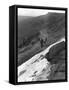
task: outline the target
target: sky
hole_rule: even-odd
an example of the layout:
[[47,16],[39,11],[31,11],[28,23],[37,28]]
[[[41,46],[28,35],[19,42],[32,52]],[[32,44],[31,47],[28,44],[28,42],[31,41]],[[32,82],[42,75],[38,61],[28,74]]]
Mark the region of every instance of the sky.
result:
[[18,8],[18,16],[38,16],[46,14],[49,12],[54,12],[61,13],[65,13],[65,11],[57,10],[50,10],[38,9],[34,9],[22,8]]

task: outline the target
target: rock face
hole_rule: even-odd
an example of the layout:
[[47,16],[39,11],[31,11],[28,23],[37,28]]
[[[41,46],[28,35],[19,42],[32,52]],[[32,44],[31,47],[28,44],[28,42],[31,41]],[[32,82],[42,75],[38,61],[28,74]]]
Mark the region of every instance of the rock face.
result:
[[[47,77],[49,74],[48,72],[50,71],[50,66],[48,61],[46,60],[48,59],[46,59],[41,56],[42,57],[37,58],[37,60],[35,59],[34,63],[33,61],[25,63],[23,66],[19,66],[23,68],[22,70],[19,70],[21,68],[18,68],[19,71],[19,74],[18,77],[19,75],[18,80],[20,82],[24,82],[31,81],[35,81],[44,80],[42,79],[48,80]],[[41,58],[42,58],[42,59],[41,60]],[[32,58],[32,60],[33,60],[33,59]]]
[[35,81],[50,80],[65,79],[65,44],[64,39],[61,39],[61,40],[51,45],[43,51],[37,54],[30,59],[20,66],[18,68],[18,82],[24,82],[31,81]]
[[[58,63],[62,61],[62,59],[65,59],[65,42],[63,42],[65,41],[61,42],[58,44],[52,47],[46,55],[47,60],[50,61],[50,62],[56,64],[54,63]],[[57,60],[56,61],[56,59],[57,59]]]
[[47,60],[51,63],[52,66],[50,75],[49,75],[48,79],[51,80],[55,80],[60,79],[58,80],[65,79],[65,42],[62,42],[52,47],[46,55]]

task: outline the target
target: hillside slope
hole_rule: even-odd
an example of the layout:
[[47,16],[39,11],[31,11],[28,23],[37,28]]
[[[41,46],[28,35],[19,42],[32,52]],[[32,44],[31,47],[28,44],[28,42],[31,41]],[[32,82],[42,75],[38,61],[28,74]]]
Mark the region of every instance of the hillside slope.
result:
[[[55,78],[57,80],[57,79],[65,79],[65,69],[64,68],[66,67],[64,65],[65,64],[65,59],[64,56],[60,56],[65,54],[61,54],[61,55],[59,55],[59,56],[57,55],[58,50],[61,53],[63,49],[64,50],[65,46],[62,47],[62,44],[64,44],[65,41],[65,39],[63,38],[59,41],[51,45],[50,46],[41,52],[35,55],[36,55],[29,59],[29,60],[22,64],[21,66],[18,67],[18,82],[26,82],[27,81],[53,80],[54,75],[57,77]],[[57,73],[61,73],[59,75],[57,74],[57,75],[55,75],[55,71],[57,71]],[[54,59],[51,60],[51,57],[56,57],[55,61]],[[51,50],[53,50],[53,52],[52,52],[52,56],[51,56]],[[48,56],[48,53],[50,58],[50,59],[48,57],[45,57],[45,56]],[[63,75],[63,78],[60,77]],[[59,49],[56,48],[58,47]],[[53,48],[55,48],[55,50]],[[56,54],[54,55],[54,53]],[[56,56],[58,56],[58,58]],[[61,58],[63,59],[61,60]],[[57,51],[55,52],[55,51]],[[58,58],[60,58],[58,59]],[[61,65],[63,65],[61,66]],[[59,67],[61,67],[59,68]],[[59,69],[57,70],[57,69]],[[60,46],[60,47],[59,47]],[[55,56],[56,55],[56,56]],[[57,60],[56,59],[57,59]],[[56,62],[56,63],[55,63]],[[62,62],[63,62],[63,63]],[[64,68],[63,68],[64,67]],[[64,70],[64,71],[63,71]],[[63,73],[64,72],[64,73]],[[57,75],[58,75],[58,76]]]
[[[52,37],[59,38],[65,35],[65,14],[63,13],[47,13],[49,14],[39,16],[37,17],[28,17],[28,19],[23,20],[23,19],[18,22],[18,45],[20,45],[23,41],[24,38],[28,38],[34,35],[35,35],[36,38],[36,34],[40,32],[41,31],[45,30],[49,35],[49,37]],[[21,17],[22,19],[22,16]]]

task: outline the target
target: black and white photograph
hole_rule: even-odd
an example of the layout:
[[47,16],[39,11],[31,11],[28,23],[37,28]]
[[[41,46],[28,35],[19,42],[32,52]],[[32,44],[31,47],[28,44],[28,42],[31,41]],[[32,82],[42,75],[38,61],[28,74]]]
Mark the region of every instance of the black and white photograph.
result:
[[19,8],[17,9],[18,29],[18,50],[17,69],[17,81],[20,82],[24,82],[45,81],[66,80],[66,60],[67,62],[66,57],[66,34],[65,21],[65,10],[59,10],[53,9],[55,10],[47,9],[26,8]]

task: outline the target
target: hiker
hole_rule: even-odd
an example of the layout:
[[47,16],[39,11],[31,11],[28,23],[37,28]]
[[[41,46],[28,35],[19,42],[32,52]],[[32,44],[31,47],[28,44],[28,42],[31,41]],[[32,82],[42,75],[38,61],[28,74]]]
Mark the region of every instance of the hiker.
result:
[[40,39],[41,49],[44,45],[44,43],[43,39]]
[[46,45],[47,37],[45,40],[41,39],[40,40],[41,48],[45,46]]

